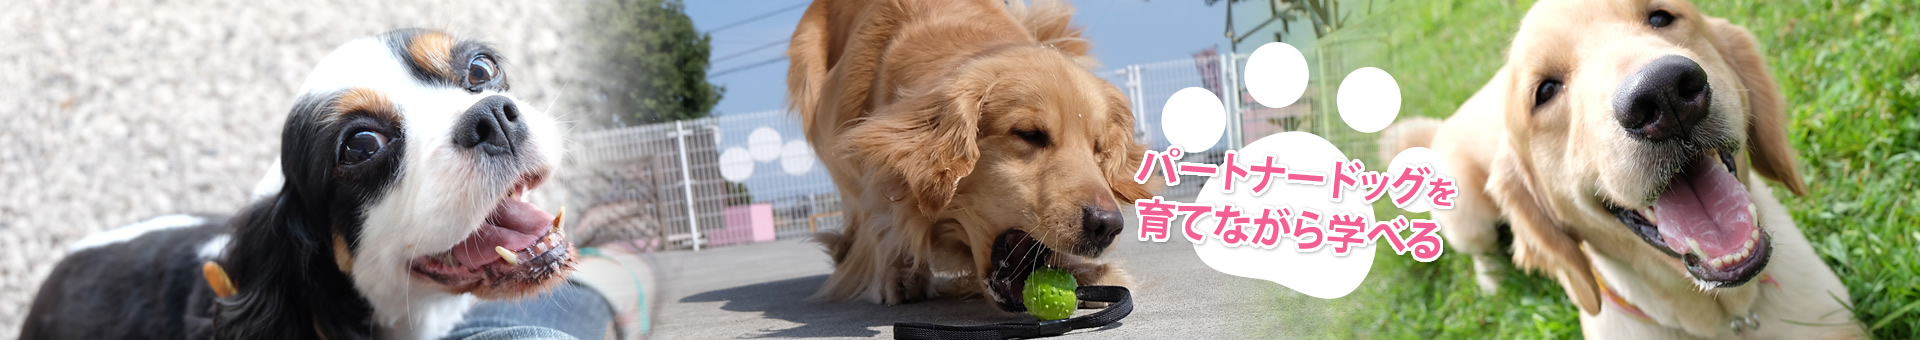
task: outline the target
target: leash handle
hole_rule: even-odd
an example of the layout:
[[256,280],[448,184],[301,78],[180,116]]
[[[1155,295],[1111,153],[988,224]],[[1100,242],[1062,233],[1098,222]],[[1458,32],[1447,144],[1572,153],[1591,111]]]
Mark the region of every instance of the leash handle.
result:
[[1117,286],[1080,286],[1075,291],[1076,298],[1083,301],[1108,302],[1113,304],[1104,309],[1087,315],[1065,319],[1039,322],[1021,321],[969,326],[958,326],[911,322],[895,323],[894,328],[896,339],[923,340],[990,340],[1036,338],[1058,336],[1077,329],[1096,328],[1115,323],[1129,315],[1133,309],[1129,289]]

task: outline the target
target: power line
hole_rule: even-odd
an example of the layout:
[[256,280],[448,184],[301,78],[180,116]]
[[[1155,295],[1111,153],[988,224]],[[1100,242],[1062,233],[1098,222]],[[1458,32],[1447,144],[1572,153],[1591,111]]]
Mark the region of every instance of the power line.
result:
[[791,6],[755,16],[751,18],[724,25],[720,27],[709,30],[706,33],[712,34],[724,30],[737,27],[746,24],[775,15],[790,11],[796,9],[803,8],[810,4],[810,2],[802,2]]
[[757,62],[747,65],[709,73],[707,77],[712,78],[739,71],[741,71],[767,65],[786,60],[787,56],[781,56]]
[[716,63],[746,55],[758,51],[777,46],[779,46],[788,42],[788,40],[781,40],[768,43],[761,46],[755,47],[747,50],[716,58],[710,59],[709,63]]

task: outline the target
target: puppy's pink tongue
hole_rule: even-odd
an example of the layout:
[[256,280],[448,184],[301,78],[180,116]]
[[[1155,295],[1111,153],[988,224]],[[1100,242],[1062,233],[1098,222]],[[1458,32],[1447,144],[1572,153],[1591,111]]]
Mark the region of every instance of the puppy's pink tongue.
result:
[[507,199],[502,202],[488,219],[489,224],[482,227],[452,249],[453,254],[464,267],[471,268],[501,260],[501,255],[495,250],[495,246],[504,247],[511,251],[519,251],[532,245],[552,227],[554,216],[530,204],[512,199]]
[[1748,193],[1738,179],[1717,161],[1717,157],[1698,157],[1681,176],[1674,179],[1665,193],[1660,196],[1655,207],[1658,229],[1668,246],[1678,254],[1688,254],[1696,251],[1688,241],[1697,242],[1700,260],[1704,261],[1744,251],[1748,241],[1755,239],[1756,229]]

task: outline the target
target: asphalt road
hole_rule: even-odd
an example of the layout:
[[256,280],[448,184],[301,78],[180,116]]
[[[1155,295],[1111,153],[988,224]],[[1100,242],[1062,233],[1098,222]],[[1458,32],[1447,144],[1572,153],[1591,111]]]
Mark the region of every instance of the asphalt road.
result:
[[[713,249],[649,254],[647,258],[661,276],[653,337],[661,339],[787,338],[891,338],[894,322],[923,322],[964,325],[1023,320],[1025,315],[1000,312],[984,300],[941,299],[891,306],[862,303],[815,303],[804,300],[822,284],[831,270],[830,261],[817,244],[794,240]],[[1108,257],[1122,261],[1134,280],[1135,311],[1115,326],[1072,332],[1062,338],[1244,338],[1242,330],[1267,328],[1255,323],[1272,322],[1270,318],[1260,318],[1245,311],[1263,309],[1256,305],[1273,301],[1260,292],[1270,290],[1273,283],[1224,275],[1205,266],[1186,242],[1144,243],[1123,234]],[[1134,232],[1139,224],[1129,215],[1127,232]],[[1082,309],[1077,315],[1095,311]]]

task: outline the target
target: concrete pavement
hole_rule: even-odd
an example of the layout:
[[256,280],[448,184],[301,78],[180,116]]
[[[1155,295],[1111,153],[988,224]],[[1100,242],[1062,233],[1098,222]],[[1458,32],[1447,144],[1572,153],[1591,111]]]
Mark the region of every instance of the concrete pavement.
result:
[[[1026,315],[1002,313],[983,300],[941,299],[891,306],[862,303],[815,303],[804,300],[824,283],[832,264],[816,243],[792,240],[732,247],[650,254],[647,259],[659,276],[659,306],[654,316],[654,339],[783,338],[891,338],[894,322],[923,322],[964,325],[1023,320]],[[1123,233],[1108,257],[1121,261],[1132,276],[1136,310],[1119,324],[1096,330],[1079,330],[1063,338],[1243,338],[1242,330],[1271,328],[1254,324],[1273,321],[1246,313],[1273,299],[1263,296],[1273,283],[1225,275],[1204,266],[1187,242],[1145,243]],[[1128,233],[1135,232],[1138,224],[1130,215]]]

